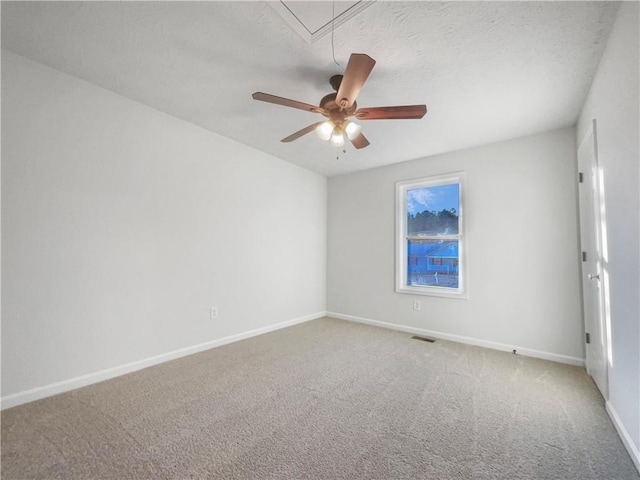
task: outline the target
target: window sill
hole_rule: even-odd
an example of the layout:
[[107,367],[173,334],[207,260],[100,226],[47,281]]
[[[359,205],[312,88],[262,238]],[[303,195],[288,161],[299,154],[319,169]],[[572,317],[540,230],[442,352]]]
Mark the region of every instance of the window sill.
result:
[[468,299],[467,291],[441,287],[430,287],[406,285],[398,288],[396,288],[396,293],[439,297],[459,299]]

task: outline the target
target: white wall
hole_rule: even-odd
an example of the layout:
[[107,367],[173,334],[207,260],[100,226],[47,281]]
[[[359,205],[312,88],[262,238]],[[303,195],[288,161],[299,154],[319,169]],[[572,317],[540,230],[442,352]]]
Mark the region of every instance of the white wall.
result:
[[[8,397],[29,390],[237,334],[319,314],[325,311],[326,227],[326,178],[169,116],[78,79],[2,51],[2,397]],[[219,306],[219,320],[209,320],[209,307]]]
[[610,311],[612,351],[612,363],[609,369],[609,395],[608,408],[619,421],[618,427],[626,430],[626,441],[632,443],[632,456],[640,470],[640,245],[640,202],[639,198],[640,178],[640,158],[639,33],[639,4],[635,2],[623,2],[579,121],[577,139],[583,138],[592,119],[596,119],[599,165],[603,172],[608,252],[609,256],[606,265],[610,287]]
[[[580,364],[584,358],[583,333],[580,300],[575,151],[575,130],[568,128],[543,134],[393,165],[329,179],[328,200],[328,268],[327,311],[342,316],[385,322],[405,327],[461,337],[465,340],[497,348],[528,350],[524,353]],[[394,292],[394,244],[395,182],[455,171],[466,172],[465,228],[468,254],[468,300],[398,294]],[[421,311],[412,311],[413,299],[422,301]]]

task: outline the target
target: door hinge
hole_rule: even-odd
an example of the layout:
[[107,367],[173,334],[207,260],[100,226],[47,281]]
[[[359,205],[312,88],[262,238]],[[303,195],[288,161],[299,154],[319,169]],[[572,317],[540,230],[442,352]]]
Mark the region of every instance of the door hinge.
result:
[[579,172],[579,183],[583,183],[584,179],[583,173],[581,172]]
[[582,262],[586,262],[587,260],[587,252],[583,251],[582,254]]
[[590,344],[590,335],[589,333],[585,333],[586,340],[586,344]]

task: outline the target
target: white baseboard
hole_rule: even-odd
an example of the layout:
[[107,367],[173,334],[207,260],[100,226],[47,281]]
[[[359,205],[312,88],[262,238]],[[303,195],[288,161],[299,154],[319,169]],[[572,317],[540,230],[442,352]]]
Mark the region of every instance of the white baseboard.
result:
[[326,316],[326,311],[312,314],[230,336],[195,345],[111,368],[28,390],[5,396],[0,399],[1,409],[5,409],[96,383],[146,368],[155,365],[186,356],[245,339]]
[[361,323],[418,335],[425,336],[497,350],[511,352],[515,349],[518,354],[557,362],[577,366],[585,367],[585,359],[547,352],[523,347],[467,337],[396,324],[333,312],[326,312],[327,316],[339,319]]
[[609,401],[607,401],[605,407],[622,441],[639,473],[640,473],[640,452],[620,419],[615,409]]

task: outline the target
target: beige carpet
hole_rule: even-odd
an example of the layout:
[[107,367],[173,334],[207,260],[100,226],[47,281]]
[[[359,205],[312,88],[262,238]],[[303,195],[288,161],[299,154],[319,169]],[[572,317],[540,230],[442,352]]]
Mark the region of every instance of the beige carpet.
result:
[[159,479],[176,478],[275,479],[640,479],[604,409],[602,399],[583,369],[444,341],[431,344],[411,339],[411,335],[330,319],[321,319],[201,353],[78,390],[2,411],[2,479],[60,478]]

